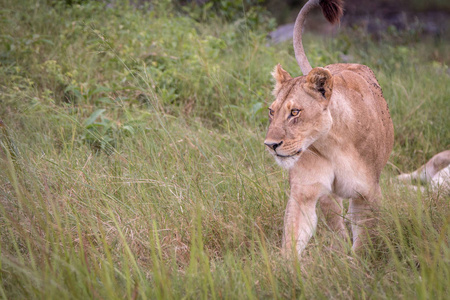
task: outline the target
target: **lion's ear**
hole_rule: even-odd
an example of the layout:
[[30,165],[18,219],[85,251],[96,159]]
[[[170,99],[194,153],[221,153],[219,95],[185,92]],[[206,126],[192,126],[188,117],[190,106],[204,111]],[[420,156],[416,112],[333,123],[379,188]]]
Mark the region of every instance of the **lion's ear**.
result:
[[272,71],[272,75],[275,79],[276,83],[275,82],[275,87],[273,91],[273,95],[276,96],[280,90],[283,84],[284,83],[292,78],[290,74],[282,68],[280,64],[277,64],[275,67],[273,73]]
[[318,67],[311,70],[308,74],[306,79],[308,87],[316,92],[321,94],[326,100],[330,100],[333,86],[333,77],[330,71],[320,67]]

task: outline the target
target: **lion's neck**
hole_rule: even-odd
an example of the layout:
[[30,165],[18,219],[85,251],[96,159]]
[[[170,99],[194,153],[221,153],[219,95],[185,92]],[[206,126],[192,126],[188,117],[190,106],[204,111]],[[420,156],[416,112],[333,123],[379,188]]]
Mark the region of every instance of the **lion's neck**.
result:
[[336,156],[352,147],[352,145],[343,139],[342,135],[337,134],[333,125],[328,133],[317,140],[309,147],[310,151],[314,152],[316,154],[329,160],[333,160]]

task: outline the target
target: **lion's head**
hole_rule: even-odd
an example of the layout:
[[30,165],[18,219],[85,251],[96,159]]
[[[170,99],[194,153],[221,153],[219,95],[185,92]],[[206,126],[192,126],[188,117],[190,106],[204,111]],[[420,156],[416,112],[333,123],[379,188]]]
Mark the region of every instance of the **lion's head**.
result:
[[304,151],[319,138],[328,133],[332,124],[332,118],[328,108],[333,88],[333,77],[329,70],[322,68],[315,68],[311,70],[307,76],[293,78],[278,64],[275,68],[272,74],[276,80],[276,84],[273,93],[276,99],[269,107],[269,119],[270,123],[264,143],[279,165],[288,169],[292,167]]

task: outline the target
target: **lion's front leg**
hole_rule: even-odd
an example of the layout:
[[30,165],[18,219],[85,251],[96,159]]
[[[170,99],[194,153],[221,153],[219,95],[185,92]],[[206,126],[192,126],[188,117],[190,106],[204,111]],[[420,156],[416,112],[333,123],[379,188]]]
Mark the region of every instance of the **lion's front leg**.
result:
[[326,222],[330,229],[334,232],[344,241],[349,241],[349,236],[347,230],[344,223],[343,210],[343,199],[336,195],[333,196],[329,195],[325,195],[319,198],[320,207],[322,211],[325,218]]
[[291,195],[287,204],[284,221],[284,232],[282,246],[284,255],[289,256],[295,250],[299,256],[306,246],[315,231],[317,224],[316,204],[319,197],[319,189],[314,185],[311,186],[291,187]]

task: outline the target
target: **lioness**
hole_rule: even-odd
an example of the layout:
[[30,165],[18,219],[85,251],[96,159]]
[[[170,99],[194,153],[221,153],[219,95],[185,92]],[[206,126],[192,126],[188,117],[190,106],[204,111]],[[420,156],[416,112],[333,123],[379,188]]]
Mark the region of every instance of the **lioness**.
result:
[[327,217],[329,226],[344,238],[348,238],[342,216],[342,198],[350,198],[349,214],[352,222],[353,250],[361,249],[366,230],[371,228],[375,222],[373,211],[381,197],[380,174],[388,159],[393,146],[394,130],[387,103],[383,97],[382,91],[373,73],[367,66],[356,64],[335,64],[312,69],[306,57],[302,44],[302,28],[307,14],[313,7],[320,5],[325,16],[332,23],[338,22],[342,14],[342,0],[310,0],[304,6],[297,17],[294,29],[294,44],[295,56],[304,76],[293,78],[278,64],[272,72],[276,82],[273,94],[277,99],[269,106],[269,117],[270,123],[264,143],[279,165],[289,170],[290,192],[284,219],[283,252],[288,255],[294,247],[299,256],[315,230],[317,224],[316,203],[320,201],[322,210]]
[[423,184],[429,184],[430,189],[433,193],[450,194],[450,150],[446,150],[435,155],[424,165],[412,173],[398,175],[397,179],[402,182],[408,187],[413,190],[420,190],[425,193],[424,187],[414,185],[418,183]]

